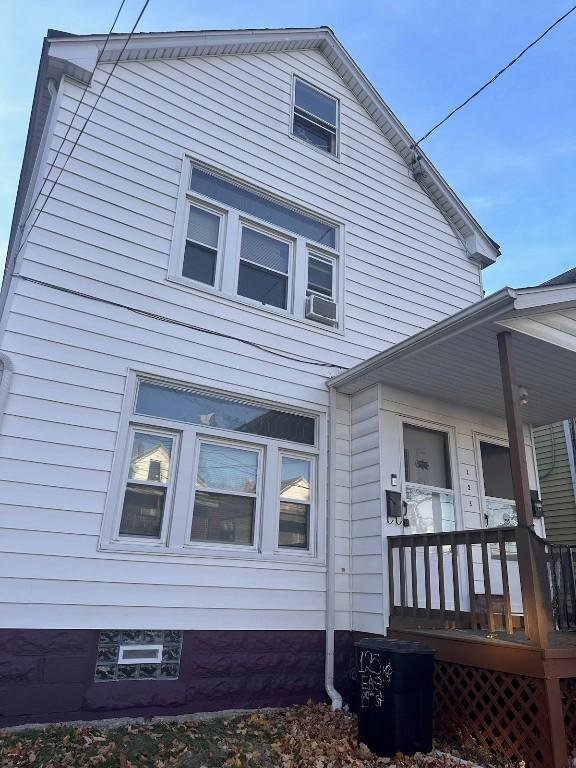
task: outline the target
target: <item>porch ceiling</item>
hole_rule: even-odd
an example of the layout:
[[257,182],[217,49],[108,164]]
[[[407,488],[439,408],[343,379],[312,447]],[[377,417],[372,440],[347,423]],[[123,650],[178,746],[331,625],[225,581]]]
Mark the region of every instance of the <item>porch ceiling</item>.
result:
[[421,395],[505,417],[500,370],[497,335],[504,330],[512,330],[518,383],[528,389],[528,402],[522,409],[523,421],[536,425],[545,424],[576,416],[576,286],[556,286],[513,290],[506,288],[453,316],[383,352],[330,380],[330,385],[345,393],[354,393],[378,382]]

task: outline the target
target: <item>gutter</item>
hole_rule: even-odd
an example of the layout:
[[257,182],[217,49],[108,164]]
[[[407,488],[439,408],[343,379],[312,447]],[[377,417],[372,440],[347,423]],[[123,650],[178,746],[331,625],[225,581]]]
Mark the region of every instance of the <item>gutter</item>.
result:
[[335,463],[336,439],[336,407],[337,393],[334,387],[329,387],[329,406],[328,427],[329,433],[327,507],[326,548],[327,553],[325,627],[325,689],[331,701],[332,710],[342,709],[342,697],[334,686],[334,650],[335,628],[335,575],[335,511],[336,507],[335,496],[335,476],[336,472]]

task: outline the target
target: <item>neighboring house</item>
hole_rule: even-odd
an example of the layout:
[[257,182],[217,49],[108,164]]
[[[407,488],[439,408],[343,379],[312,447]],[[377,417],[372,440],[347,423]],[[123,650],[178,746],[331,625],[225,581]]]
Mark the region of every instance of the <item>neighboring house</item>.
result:
[[[551,541],[576,547],[576,423],[574,419],[570,419],[534,429],[535,446],[539,472],[539,478],[546,525],[546,536]],[[545,285],[570,285],[576,283],[576,267],[546,282]]]
[[[346,688],[353,633],[401,633],[454,624],[463,631],[440,642],[438,674],[469,678],[467,659],[487,691],[501,673],[526,689],[532,765],[545,765],[546,748],[560,756],[561,740],[547,716],[559,707],[558,666],[549,672],[545,655],[526,655],[547,645],[551,600],[534,574],[541,546],[532,532],[531,490],[539,489],[530,426],[574,416],[576,288],[505,289],[483,300],[481,270],[496,260],[499,250],[419,150],[329,28],[117,35],[73,36],[51,30],[43,46],[3,288],[0,347],[6,400],[0,428],[1,621],[0,714],[5,724],[128,714],[174,713],[291,703],[328,696],[337,707]],[[546,330],[561,304],[566,323],[552,341]],[[444,677],[455,709],[470,698]],[[498,630],[513,653],[493,654]]]

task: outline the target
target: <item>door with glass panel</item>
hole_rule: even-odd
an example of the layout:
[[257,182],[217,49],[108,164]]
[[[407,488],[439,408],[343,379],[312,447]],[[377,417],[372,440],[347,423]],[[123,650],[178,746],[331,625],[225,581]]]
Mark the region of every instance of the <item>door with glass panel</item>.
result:
[[[502,442],[497,442],[479,438],[479,450],[481,466],[481,479],[483,495],[483,525],[487,528],[509,527],[518,525],[513,487],[509,447]],[[511,596],[512,612],[522,613],[520,585],[515,542],[506,543],[507,569]],[[502,569],[499,548],[496,544],[489,548],[489,565],[491,588],[496,600],[503,594]],[[474,558],[480,560],[474,564],[477,581],[483,583],[481,558]]]
[[[404,477],[403,494],[409,526],[406,532],[415,534],[448,532],[456,530],[456,512],[449,437],[449,432],[408,423],[404,423],[402,428]],[[454,604],[451,554],[447,546],[442,551],[445,578],[446,608],[451,609]],[[439,608],[438,553],[436,548],[430,547],[430,570],[432,608]],[[416,559],[419,607],[425,607],[424,549],[418,551]]]

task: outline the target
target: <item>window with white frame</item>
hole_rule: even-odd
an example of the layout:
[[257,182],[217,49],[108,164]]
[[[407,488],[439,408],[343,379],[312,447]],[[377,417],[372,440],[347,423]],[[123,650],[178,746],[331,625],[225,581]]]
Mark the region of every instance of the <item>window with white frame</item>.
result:
[[338,100],[329,94],[297,77],[294,77],[294,99],[292,122],[292,134],[296,137],[331,155],[338,155]]
[[294,455],[282,455],[280,462],[281,469],[279,535],[278,543],[280,547],[303,549],[309,549],[310,531],[310,513],[312,501],[313,485],[313,469],[312,460]]
[[404,488],[408,519],[412,530],[417,533],[429,533],[455,530],[455,500],[452,479],[448,433],[438,430],[411,424],[403,423],[404,470]]
[[[170,277],[200,288],[208,288],[259,306],[287,312],[294,316],[322,322],[322,318],[315,318],[307,309],[307,297],[313,294],[330,303],[324,308],[328,316],[341,317],[335,306],[341,302],[338,275],[343,268],[340,251],[342,245],[340,227],[278,201],[245,185],[232,181],[220,174],[191,163],[190,182],[187,193],[181,245],[175,241],[170,266]],[[323,324],[337,325],[337,320]]]
[[189,205],[188,221],[182,268],[182,276],[211,286],[215,285],[217,264],[221,232],[221,216],[196,205]]
[[333,299],[335,295],[335,285],[336,265],[334,259],[311,252],[308,252],[307,291],[307,295],[315,294],[323,298]]
[[271,555],[278,552],[317,556],[315,527],[317,523],[318,422],[315,416],[155,380],[137,380],[133,412],[130,419],[125,460],[119,465],[118,494],[110,500],[110,519],[105,544],[113,547],[175,551],[198,548],[243,550]]

